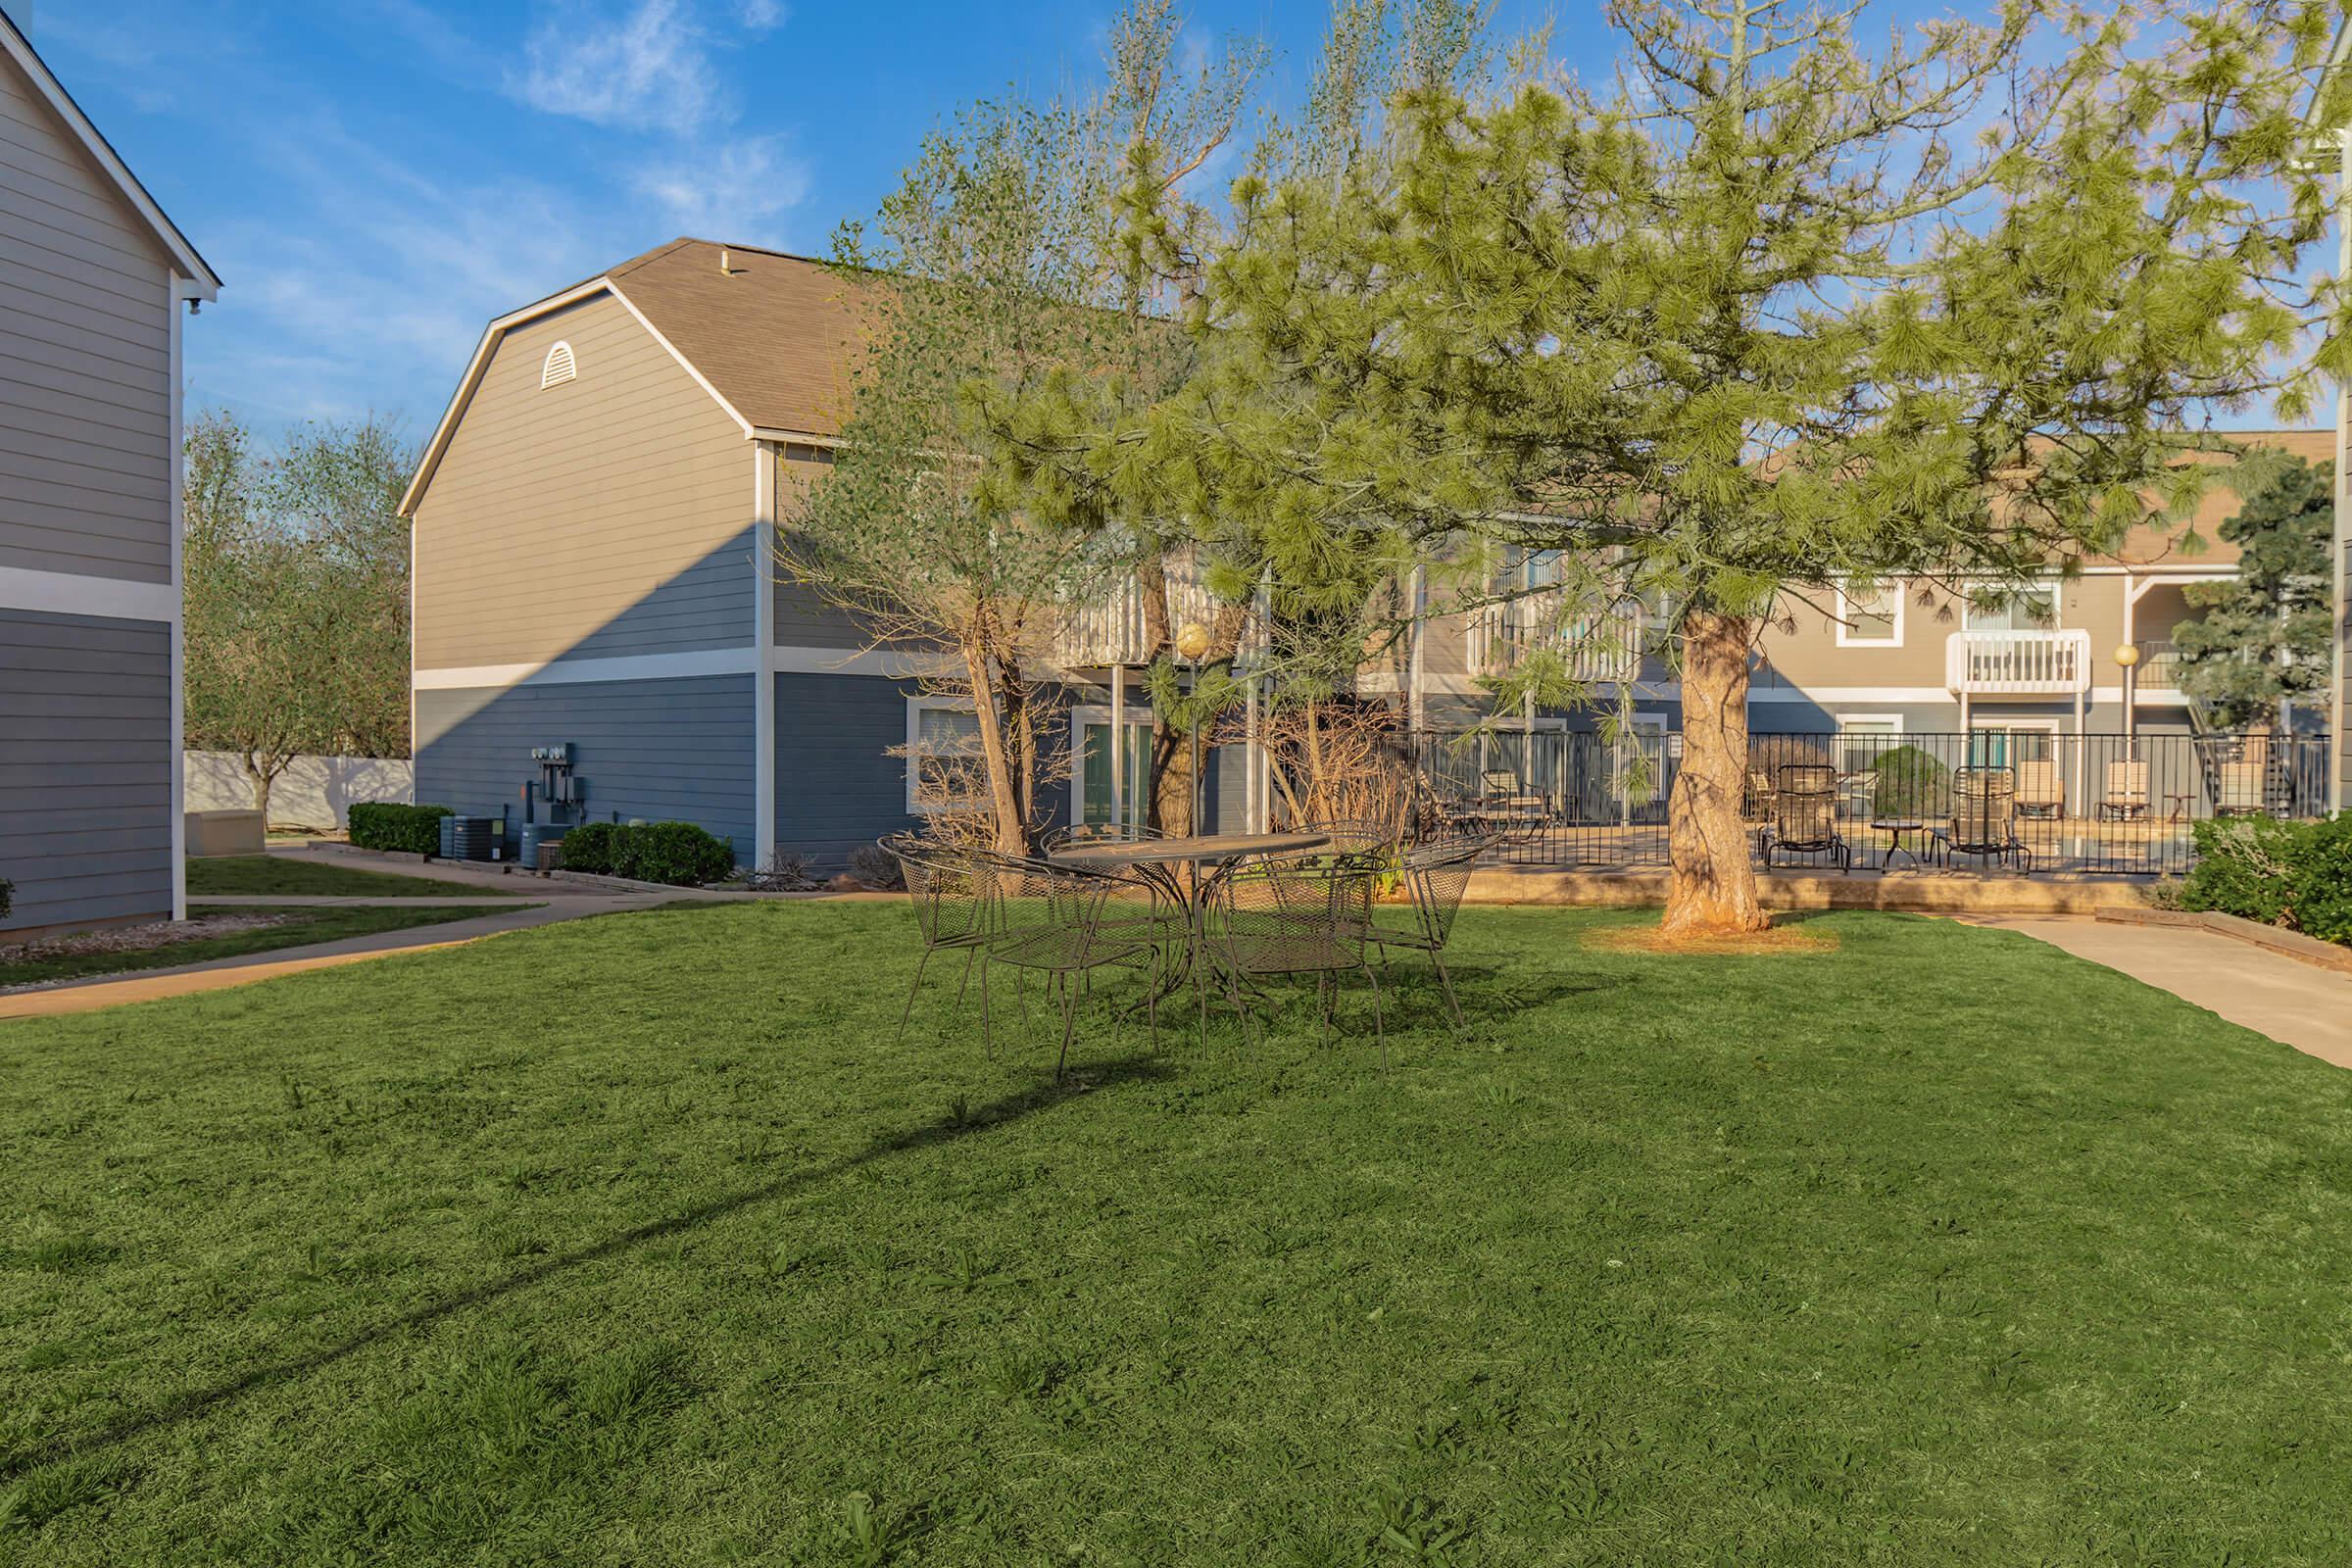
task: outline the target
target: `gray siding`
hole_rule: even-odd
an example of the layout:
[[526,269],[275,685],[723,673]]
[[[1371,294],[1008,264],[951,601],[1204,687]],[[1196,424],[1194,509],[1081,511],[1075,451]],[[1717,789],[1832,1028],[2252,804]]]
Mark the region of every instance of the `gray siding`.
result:
[[[416,658],[419,669],[545,662],[566,658],[660,654],[747,646],[755,640],[752,525],[759,460],[737,425],[618,301],[600,295],[514,327],[497,345],[415,513]],[[559,340],[574,350],[576,378],[541,387],[545,357]]]
[[747,674],[660,680],[530,685],[500,690],[417,691],[416,800],[476,815],[506,809],[512,821],[520,821],[520,786],[540,776],[528,758],[532,746],[569,741],[589,818],[691,821],[733,843],[740,860],[750,861],[755,846],[754,677]]
[[[776,842],[782,850],[808,855],[820,872],[845,870],[850,852],[884,835],[919,826],[918,818],[906,811],[906,760],[889,753],[906,742],[906,699],[916,684],[878,677],[812,673],[779,673],[775,688],[776,789]],[[1055,780],[1041,789],[1042,807],[1048,825],[1066,823],[1069,811],[1067,782]],[[1043,741],[1048,755],[1061,755],[1067,748],[1066,718],[1051,725]]]
[[161,623],[0,610],[0,874],[16,884],[14,911],[0,926],[25,928],[137,916],[168,917],[172,906],[169,632]]
[[165,257],[10,61],[0,58],[0,565],[152,582],[170,577],[170,274]]
[[906,762],[887,752],[906,742],[906,697],[914,685],[876,677],[783,672],[775,677],[776,836],[780,849],[808,855],[821,871],[845,870],[850,851],[886,833],[913,828],[917,820],[906,810]]

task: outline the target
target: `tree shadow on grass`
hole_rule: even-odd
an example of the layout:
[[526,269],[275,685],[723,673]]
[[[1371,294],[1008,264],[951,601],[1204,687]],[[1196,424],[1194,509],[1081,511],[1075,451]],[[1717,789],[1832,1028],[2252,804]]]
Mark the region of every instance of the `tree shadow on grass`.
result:
[[979,1106],[963,1107],[906,1130],[876,1139],[858,1151],[747,1190],[723,1196],[403,1312],[312,1351],[254,1367],[150,1410],[120,1420],[81,1437],[63,1437],[0,1458],[0,1483],[202,1416],[246,1395],[324,1369],[397,1334],[432,1327],[466,1310],[499,1300],[570,1272],[759,1205],[785,1199],[876,1162],[981,1134],[1050,1109],[1079,1096],[1169,1076],[1168,1066],[1154,1055],[1091,1061],[1064,1084],[1046,1082]]

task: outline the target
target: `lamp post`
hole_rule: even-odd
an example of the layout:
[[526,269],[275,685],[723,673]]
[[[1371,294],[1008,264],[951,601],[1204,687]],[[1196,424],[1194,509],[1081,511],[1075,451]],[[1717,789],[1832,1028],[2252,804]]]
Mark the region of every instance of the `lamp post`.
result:
[[[1185,660],[1191,674],[1191,689],[1197,698],[1200,660],[1209,647],[1209,633],[1199,622],[1187,621],[1178,630],[1174,640],[1175,651]],[[1190,754],[1190,819],[1188,831],[1198,835],[1201,830],[1201,793],[1200,732],[1201,714],[1194,713],[1188,726]]]
[[2133,760],[2135,730],[2135,687],[2136,667],[2141,655],[2135,644],[2127,642],[2114,649],[2113,657],[2122,673],[2124,738],[2126,743],[2126,761]]

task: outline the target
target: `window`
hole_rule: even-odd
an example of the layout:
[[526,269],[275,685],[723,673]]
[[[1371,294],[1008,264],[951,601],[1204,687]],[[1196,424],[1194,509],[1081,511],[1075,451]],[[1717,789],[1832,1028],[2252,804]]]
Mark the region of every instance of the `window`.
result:
[[1840,772],[1860,772],[1875,768],[1883,756],[1896,746],[1903,731],[1901,716],[1896,714],[1848,714],[1838,717],[1838,767]]
[[906,782],[906,808],[910,814],[940,810],[985,798],[978,717],[968,702],[956,699],[912,697],[907,699]]
[[1893,581],[1870,582],[1858,580],[1841,585],[1838,590],[1836,638],[1837,646],[1899,647],[1902,643],[1903,598],[1901,583]]
[[[1965,613],[1965,629],[1973,631],[2010,631],[2048,630],[2058,628],[2056,584],[2044,581],[2003,588],[1993,584],[1971,584]],[[1988,597],[1993,603],[1980,603]]]
[[576,378],[576,363],[572,348],[567,341],[558,341],[551,347],[543,364],[541,383],[542,389]]

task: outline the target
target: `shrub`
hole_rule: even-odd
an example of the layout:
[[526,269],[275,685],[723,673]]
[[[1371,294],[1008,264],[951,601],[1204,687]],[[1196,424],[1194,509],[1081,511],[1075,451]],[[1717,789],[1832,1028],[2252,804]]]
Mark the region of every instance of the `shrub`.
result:
[[895,856],[880,846],[870,844],[858,846],[849,856],[849,867],[852,876],[865,888],[876,891],[896,891],[904,886],[903,868]]
[[0,877],[0,918],[5,918],[13,909],[13,881]]
[[623,830],[616,824],[606,822],[590,822],[570,827],[563,838],[562,862],[564,869],[595,874],[613,874],[618,839]]
[[2198,860],[2181,889],[2182,908],[2212,910],[2297,930],[2324,940],[2352,945],[2352,812],[2326,822],[2289,822],[2257,817],[2196,823],[2194,830]]
[[699,885],[721,880],[733,872],[732,847],[697,825],[673,820],[625,827],[619,833],[613,873],[631,879],[676,885]]
[[1914,745],[1903,745],[1887,751],[1877,759],[1873,808],[1881,817],[1931,817],[1941,814],[1947,807],[1950,770],[1925,751]]
[[569,828],[563,839],[562,863],[564,869],[676,885],[696,885],[724,879],[734,867],[731,847],[695,824],[666,821],[640,824],[587,823]]
[[439,819],[454,814],[449,807],[374,802],[351,804],[347,813],[350,843],[361,848],[429,855],[439,854]]

